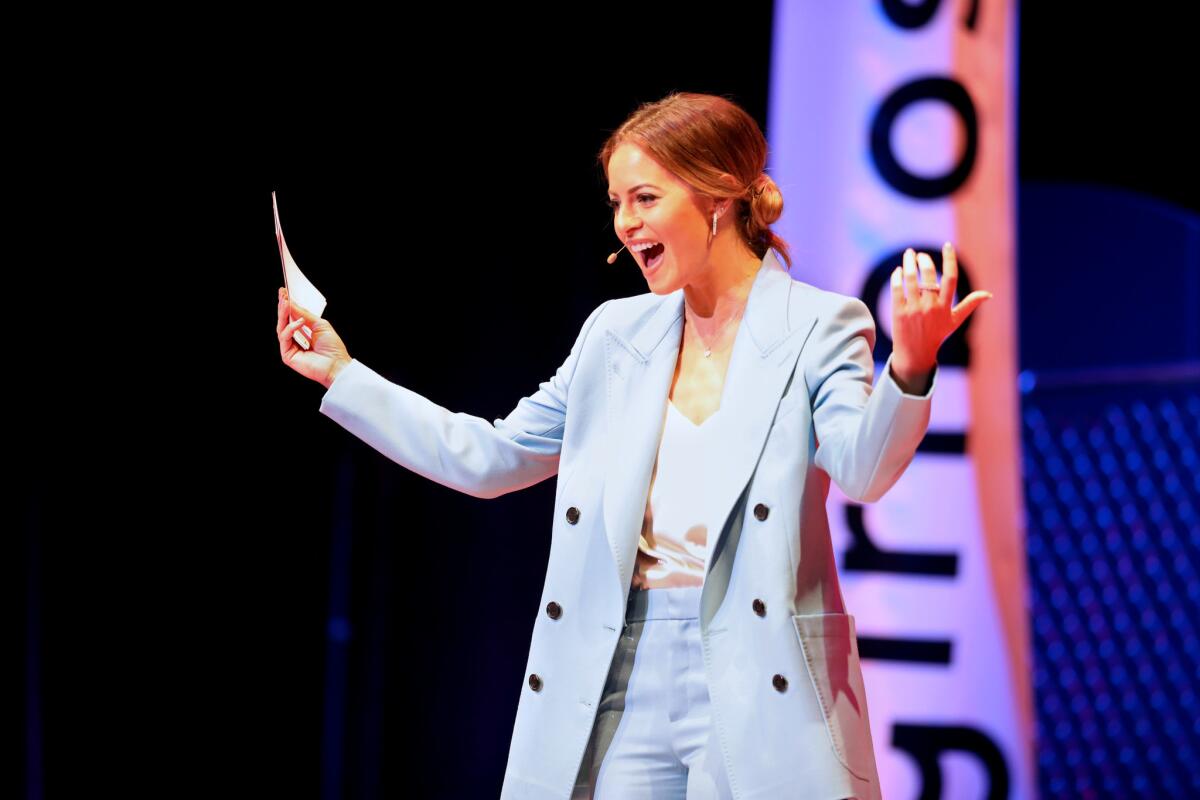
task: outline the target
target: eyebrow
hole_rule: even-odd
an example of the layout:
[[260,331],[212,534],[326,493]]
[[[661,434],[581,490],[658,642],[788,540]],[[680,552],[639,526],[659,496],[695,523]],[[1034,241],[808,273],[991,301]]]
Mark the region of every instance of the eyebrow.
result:
[[[646,183],[643,183],[633,187],[627,191],[627,194],[632,194],[638,190],[642,188],[652,188],[661,191],[661,189],[655,185]],[[613,193],[610,189],[608,193],[610,197]]]

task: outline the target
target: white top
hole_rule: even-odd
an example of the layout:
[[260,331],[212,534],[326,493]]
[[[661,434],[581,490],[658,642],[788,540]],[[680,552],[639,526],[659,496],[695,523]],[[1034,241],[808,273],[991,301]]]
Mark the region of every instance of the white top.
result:
[[722,456],[713,448],[714,432],[721,419],[720,409],[697,426],[668,400],[662,436],[652,473],[648,498],[632,580],[633,588],[651,589],[703,585],[711,540],[710,531],[716,531],[720,522],[709,503],[719,492],[715,491],[713,461]]

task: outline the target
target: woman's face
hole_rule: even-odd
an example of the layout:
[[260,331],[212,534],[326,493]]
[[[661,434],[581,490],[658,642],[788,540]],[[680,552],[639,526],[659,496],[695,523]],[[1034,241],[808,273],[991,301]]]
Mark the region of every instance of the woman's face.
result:
[[[608,164],[609,202],[614,212],[614,230],[638,263],[651,291],[657,294],[667,294],[691,282],[706,269],[711,231],[711,218],[707,217],[699,199],[690,187],[665,169],[635,144],[623,143],[615,149]],[[643,241],[656,243],[656,247],[643,251]]]

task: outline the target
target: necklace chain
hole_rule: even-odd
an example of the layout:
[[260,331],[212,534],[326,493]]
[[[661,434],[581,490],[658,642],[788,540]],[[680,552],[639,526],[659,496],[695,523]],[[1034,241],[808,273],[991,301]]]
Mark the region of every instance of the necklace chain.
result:
[[[742,317],[749,299],[749,288],[742,300],[740,306],[721,326],[713,342],[714,346],[720,340],[731,323]],[[704,342],[697,329],[692,332],[703,348],[703,357],[710,358],[712,351],[712,346]],[[685,322],[695,318],[684,296]],[[761,261],[756,268],[746,273],[746,280],[752,281],[761,267]],[[694,323],[685,327],[697,328]]]
[[[744,312],[745,308],[744,302],[737,313],[733,315],[723,323],[716,337],[714,337],[714,343],[720,340],[725,331],[731,323],[740,318]],[[711,346],[704,342],[700,336],[693,323],[693,333],[704,347],[703,354],[705,358],[710,358],[712,351]]]

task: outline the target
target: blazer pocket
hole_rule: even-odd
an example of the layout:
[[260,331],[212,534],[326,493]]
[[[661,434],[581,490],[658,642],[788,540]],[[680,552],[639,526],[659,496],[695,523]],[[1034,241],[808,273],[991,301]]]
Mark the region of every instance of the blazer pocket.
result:
[[793,615],[796,632],[806,660],[811,680],[822,709],[830,742],[839,760],[854,775],[866,781],[872,781],[874,758],[869,726],[866,697],[857,646],[855,625],[853,615],[841,613]]

